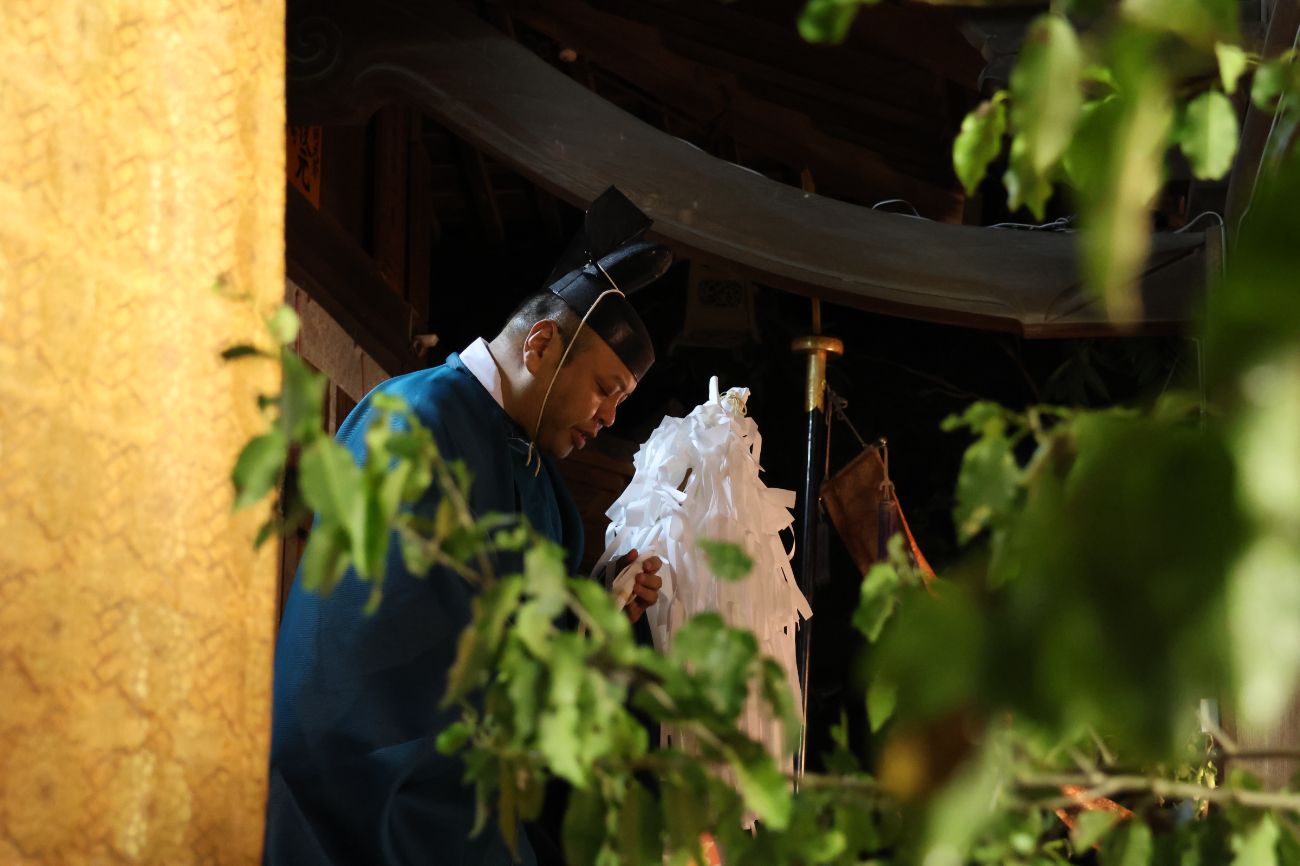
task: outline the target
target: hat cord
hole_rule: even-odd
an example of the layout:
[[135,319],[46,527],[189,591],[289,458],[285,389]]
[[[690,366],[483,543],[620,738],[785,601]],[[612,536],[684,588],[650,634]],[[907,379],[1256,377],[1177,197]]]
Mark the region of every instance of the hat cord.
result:
[[[531,439],[525,465],[531,466],[535,449],[535,441],[539,432],[549,397],[559,373],[563,367],[572,349],[577,342],[577,338],[589,317],[602,299],[610,294],[625,295],[605,270],[597,261],[596,266],[613,287],[602,292],[590,306],[580,321],[561,358],[549,383],[539,410]],[[535,477],[539,474],[542,467],[542,463],[539,455],[534,473]]]

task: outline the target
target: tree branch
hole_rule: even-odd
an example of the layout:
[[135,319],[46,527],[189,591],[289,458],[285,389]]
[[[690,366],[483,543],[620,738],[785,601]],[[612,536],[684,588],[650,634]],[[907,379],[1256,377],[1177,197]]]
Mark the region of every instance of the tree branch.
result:
[[1232,803],[1253,808],[1282,810],[1300,814],[1300,794],[1288,792],[1254,791],[1237,788],[1209,788],[1199,784],[1179,782],[1161,778],[1135,775],[1110,775],[1100,772],[1083,774],[1022,774],[1016,777],[1016,783],[1020,788],[1035,789],[1058,789],[1068,785],[1087,789],[1073,795],[1033,804],[1043,808],[1063,808],[1101,798],[1109,798],[1126,793],[1149,793],[1157,797],[1173,799],[1193,799],[1219,803]]

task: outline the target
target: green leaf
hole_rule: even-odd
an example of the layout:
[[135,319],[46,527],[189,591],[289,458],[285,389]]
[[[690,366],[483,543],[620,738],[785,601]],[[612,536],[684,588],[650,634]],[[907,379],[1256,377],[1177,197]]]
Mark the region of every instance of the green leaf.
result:
[[626,615],[616,605],[613,598],[600,583],[589,580],[571,581],[571,588],[588,617],[602,630],[604,639],[603,649],[617,664],[629,664],[633,663],[635,644],[631,625]]
[[1119,820],[1119,815],[1110,811],[1098,810],[1081,812],[1077,817],[1075,826],[1071,833],[1071,843],[1077,856],[1083,857],[1091,847],[1099,842],[1115,827]]
[[1300,426],[1300,364],[1294,349],[1248,368],[1242,380],[1244,401],[1238,412],[1234,441],[1234,452],[1240,469],[1244,498],[1255,517],[1274,535],[1300,539],[1300,485],[1294,482],[1300,475],[1300,439],[1292,435]]
[[662,782],[662,794],[660,800],[663,811],[664,825],[671,845],[674,849],[687,851],[702,864],[704,859],[698,859],[699,840],[700,834],[708,829],[707,799],[705,795],[705,782],[698,774],[687,770],[679,777],[669,777]]
[[1233,834],[1232,845],[1235,855],[1232,866],[1278,866],[1277,851],[1277,844],[1279,836],[1279,829],[1272,815],[1266,814],[1246,832]]
[[962,429],[968,429],[977,434],[981,434],[995,424],[1000,426],[995,429],[1004,429],[1010,412],[996,402],[988,401],[976,401],[968,406],[961,414],[948,416],[941,424],[941,431],[950,432]]
[[426,577],[435,560],[430,548],[431,546],[426,540],[429,534],[416,528],[419,520],[408,515],[399,515],[399,539],[404,565],[410,573],[420,578]]
[[757,642],[751,632],[728,628],[718,614],[704,613],[688,619],[676,633],[668,659],[670,671],[682,676],[687,669],[696,672],[691,689],[693,696],[723,719],[733,723],[748,697],[751,665],[758,654]]
[[996,816],[997,792],[1005,783],[1004,757],[995,743],[988,737],[982,751],[959,768],[950,782],[935,795],[928,810],[922,856],[916,862],[963,864],[971,847],[983,828]]
[[700,539],[697,543],[705,553],[710,568],[719,580],[737,580],[748,575],[753,567],[753,561],[739,544],[705,539]]
[[[1296,828],[1284,825],[1279,828],[1278,851],[1278,863],[1287,866],[1294,864],[1300,864],[1300,838],[1297,834]],[[1290,787],[1293,791],[1297,786],[1293,783]]]
[[519,861],[518,846],[518,798],[519,792],[515,765],[511,761],[502,760],[499,767],[498,786],[498,827],[514,861]]
[[572,866],[594,866],[597,856],[604,844],[606,835],[605,824],[607,807],[599,792],[578,787],[571,792],[563,820],[563,843],[566,862]]
[[259,502],[276,485],[287,457],[288,444],[284,435],[279,429],[274,430],[250,440],[241,451],[232,473],[232,478],[236,491],[233,507],[237,510]]
[[267,353],[251,345],[245,344],[240,344],[228,348],[221,352],[222,359],[229,361],[251,356],[270,357]]
[[[1041,206],[1033,207],[1041,194],[1039,187],[1060,158],[1070,141],[1082,107],[1081,77],[1083,70],[1083,54],[1073,27],[1064,17],[1048,13],[1037,18],[1028,30],[1010,81],[1011,119],[1022,154],[1021,167],[1015,172],[1024,194],[1020,197],[1041,217]],[[1028,176],[1037,179],[1031,183]]]
[[[833,813],[835,825],[846,833],[846,850],[857,854],[859,858],[867,852],[877,851],[886,846],[892,841],[891,828],[883,826],[888,820],[888,813],[882,814],[868,812],[864,815],[862,809],[851,803],[841,803],[835,807]],[[889,866],[897,861],[872,858],[868,860],[848,860],[847,863],[855,863],[859,866]]]
[[1098,861],[1103,866],[1147,866],[1151,863],[1154,845],[1151,832],[1145,823],[1137,817],[1126,822],[1103,840]]
[[[1264,360],[1281,361],[1295,350],[1300,310],[1300,292],[1296,292],[1296,237],[1300,236],[1295,204],[1300,198],[1300,160],[1295,159],[1296,148],[1286,145],[1290,138],[1279,131],[1290,128],[1291,115],[1300,104],[1293,96],[1287,103],[1287,116],[1278,120],[1277,146],[1268,148],[1251,203],[1227,263],[1227,281],[1214,291],[1213,314],[1204,317],[1206,356],[1218,359],[1206,367],[1206,383],[1216,394],[1239,393],[1246,397],[1253,388],[1246,385],[1256,377],[1251,368]],[[1277,470],[1275,488],[1281,488],[1285,473]],[[1294,501],[1294,493],[1283,501]]]
[[1258,775],[1240,767],[1229,770],[1224,787],[1252,791],[1262,791],[1264,787],[1262,782]]
[[550,656],[550,639],[555,631],[553,613],[537,602],[528,602],[519,610],[513,632],[534,657],[541,660],[547,660]]
[[868,717],[872,733],[878,732],[893,714],[897,701],[897,689],[895,685],[884,677],[877,675],[872,681],[868,689],[866,700]]
[[1121,9],[1126,17],[1149,28],[1156,33],[1171,33],[1206,49],[1220,40],[1234,40],[1238,31],[1238,12],[1235,0],[1122,0]]
[[558,634],[552,639],[551,654],[551,679],[546,708],[540,719],[538,745],[552,772],[577,786],[587,785],[589,755],[584,755],[579,728],[585,723],[578,711],[578,699],[584,676],[584,662],[578,637],[572,634]]
[[565,553],[562,547],[548,542],[538,542],[524,553],[524,572],[529,592],[542,601],[555,605],[557,614],[565,602],[567,593],[565,567]]
[[1195,176],[1201,179],[1219,179],[1231,168],[1238,142],[1238,126],[1236,112],[1229,98],[1221,92],[1212,90],[1202,94],[1188,104],[1179,137],[1180,148],[1189,159]]
[[377,494],[381,510],[385,517],[386,521],[393,521],[403,505],[413,501],[405,499],[405,494],[408,488],[409,477],[414,469],[409,461],[398,460],[387,473],[382,476]]
[[1162,185],[1164,160],[1172,116],[1169,86],[1159,65],[1150,62],[1151,46],[1139,39],[1123,46],[1128,66],[1120,96],[1091,113],[1087,127],[1081,129],[1076,153],[1087,152],[1089,157],[1074,160],[1076,171],[1084,179],[1080,188],[1081,262],[1087,288],[1104,300],[1109,319],[1122,325],[1136,321],[1142,312],[1138,281],[1147,260],[1151,239],[1150,208]]
[[1282,95],[1297,88],[1294,60],[1290,55],[1284,54],[1262,62],[1256,69],[1252,83],[1251,96],[1253,103],[1262,110],[1271,111],[1275,110]]
[[1257,538],[1232,569],[1228,584],[1231,643],[1238,682],[1237,711],[1245,725],[1265,731],[1274,726],[1290,704],[1300,677],[1300,544],[1278,535],[1264,535]]
[[464,496],[468,496],[471,489],[473,477],[465,461],[460,459],[449,461],[448,468],[452,477],[455,481],[457,488]]
[[[992,674],[986,659],[993,642],[988,630],[999,623],[976,607],[961,584],[942,583],[934,594],[923,588],[910,589],[900,605],[896,622],[883,633],[871,656],[875,676],[885,676],[899,691],[896,713],[906,710],[910,718],[930,718],[950,713],[974,699],[982,688],[990,693],[1006,688],[1006,676]],[[944,665],[935,664],[932,656],[936,645],[944,648]]]
[[1229,94],[1234,93],[1240,76],[1244,73],[1248,65],[1247,52],[1239,46],[1231,43],[1217,42],[1214,47],[1224,91]]
[[325,596],[331,593],[350,564],[346,535],[340,530],[319,524],[310,534],[302,559],[302,576],[304,589]]
[[998,90],[991,99],[983,101],[977,108],[966,115],[953,145],[953,161],[956,172],[968,195],[974,195],[990,163],[1002,149],[1002,142],[1007,127],[1006,90]]
[[378,474],[383,472],[393,460],[388,446],[394,434],[391,414],[385,412],[376,412],[373,420],[363,432],[366,454],[365,465],[369,470]]
[[287,306],[281,304],[267,321],[268,330],[277,343],[283,345],[293,342],[296,338],[300,329],[300,321],[295,311]]
[[729,761],[736,775],[738,785],[746,806],[770,829],[781,830],[788,826],[792,809],[792,800],[786,779],[770,756],[754,743],[753,748],[745,750],[743,755],[735,750],[730,753]]
[[482,540],[472,526],[458,526],[446,537],[442,541],[441,548],[444,555],[451,560],[457,562],[466,562],[482,547]]
[[1100,97],[1113,93],[1117,89],[1113,73],[1108,67],[1102,64],[1092,63],[1085,66],[1081,73],[1081,79],[1089,89]]
[[444,496],[439,501],[435,511],[433,523],[433,538],[439,540],[445,539],[453,533],[458,526],[458,520],[455,505],[450,499]]
[[259,529],[254,541],[254,549],[260,549],[261,546],[274,535],[279,527],[277,520],[273,518],[265,521]]
[[372,393],[369,398],[372,407],[375,411],[385,415],[404,416],[408,421],[411,414],[410,405],[405,398],[397,394],[382,390]]
[[389,522],[391,518],[385,511],[379,491],[364,485],[360,491],[361,507],[352,535],[354,539],[354,557],[359,575],[368,580],[382,581],[385,573],[387,553],[390,540]]
[[1001,517],[1015,500],[1019,490],[1021,473],[1008,440],[998,429],[988,432],[969,447],[964,455],[956,490],[957,505],[954,514],[960,542],[967,542],[992,522]]
[[660,821],[659,810],[654,799],[641,784],[631,780],[620,811],[619,821],[618,846],[622,863],[628,866],[663,866],[663,849],[660,838]]
[[544,668],[526,654],[516,651],[503,658],[502,675],[506,692],[512,706],[514,735],[521,742],[527,742],[535,731],[543,696]]
[[1101,150],[1115,125],[1114,118],[1120,110],[1118,97],[1112,93],[1101,98],[1086,101],[1082,107],[1075,137],[1062,156],[1062,167],[1071,186],[1082,195],[1102,180],[1107,163],[1107,155]]
[[833,861],[841,855],[847,848],[848,840],[844,832],[838,829],[832,829],[828,831],[813,834],[805,843],[805,850],[809,861],[813,863],[825,863]]
[[[470,769],[466,776],[466,781],[473,779],[475,783],[475,818],[469,834],[470,838],[476,838],[485,830],[492,812],[490,801],[491,794],[494,789],[497,777],[494,773],[489,780],[488,771],[494,771],[498,763],[496,755],[485,752],[471,753],[465,761]],[[471,759],[481,756],[483,760],[479,762],[480,766],[476,769]]]
[[442,706],[447,706],[464,697],[483,682],[492,661],[497,655],[507,621],[516,611],[522,588],[522,579],[516,576],[496,580],[473,600],[471,622],[460,635],[456,657],[447,675],[447,691],[443,698]]
[[808,42],[839,44],[846,39],[856,15],[859,4],[866,5],[875,0],[808,0],[798,19],[797,26],[801,37]]
[[1008,194],[1008,208],[1013,211],[1025,206],[1038,219],[1044,219],[1046,206],[1053,192],[1052,184],[1047,175],[1036,171],[1028,155],[1029,151],[1023,136],[1018,134],[1013,138],[1008,166],[1003,176],[1003,182]]
[[449,755],[459,751],[469,742],[470,730],[467,724],[463,721],[458,721],[449,725],[438,734],[435,741],[435,747],[439,753]]
[[876,562],[871,568],[861,584],[859,603],[852,620],[854,626],[872,643],[876,642],[884,625],[896,607],[897,601],[896,595],[901,582],[897,571],[890,562]]
[[[522,551],[527,545],[529,541],[529,528],[523,523],[516,526],[496,531],[492,537],[495,545],[501,550],[515,552]],[[488,520],[492,515],[482,519]]]
[[1231,836],[1227,822],[1219,815],[1213,815],[1206,819],[1192,821],[1180,826],[1173,834],[1162,834],[1155,839],[1156,855],[1154,862],[1160,866],[1220,866],[1231,863],[1230,843]]
[[862,772],[862,768],[859,760],[850,746],[849,737],[849,725],[846,711],[842,710],[839,722],[832,726],[829,731],[834,748],[823,754],[822,758],[827,771],[834,774],[845,775]]
[[772,711],[773,716],[781,720],[784,726],[787,750],[792,753],[798,742],[800,726],[798,712],[789,680],[785,672],[775,660],[766,657],[761,660],[761,692]]
[[287,347],[281,350],[282,386],[280,405],[283,429],[293,442],[304,445],[324,436],[322,428],[323,402],[327,377],[313,371],[301,358]]
[[518,793],[518,810],[519,818],[524,821],[534,821],[540,816],[545,804],[545,795],[546,791],[545,780],[531,771],[522,775],[518,782],[521,786]]
[[[335,440],[323,437],[303,450],[299,465],[299,485],[307,504],[327,522],[336,523],[351,533],[356,533],[363,510],[363,481],[360,468],[356,466],[349,451]],[[354,544],[360,541],[354,534],[352,538]]]

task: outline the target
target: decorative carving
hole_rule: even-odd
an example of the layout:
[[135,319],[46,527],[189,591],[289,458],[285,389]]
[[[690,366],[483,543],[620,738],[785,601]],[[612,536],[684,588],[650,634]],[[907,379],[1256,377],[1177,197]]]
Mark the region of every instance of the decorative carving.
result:
[[289,21],[286,36],[286,76],[289,82],[310,82],[326,78],[337,70],[341,62],[343,37],[341,27],[334,21],[322,14],[316,14]]

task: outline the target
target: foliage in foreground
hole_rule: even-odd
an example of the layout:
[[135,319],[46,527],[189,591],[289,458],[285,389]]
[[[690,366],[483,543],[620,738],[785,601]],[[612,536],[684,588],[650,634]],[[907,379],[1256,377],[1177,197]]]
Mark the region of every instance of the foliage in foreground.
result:
[[[363,468],[306,419],[322,384],[305,370],[286,370],[285,393],[267,403],[280,444],[301,448],[300,485],[308,506],[322,512],[304,566],[310,583],[327,592],[349,564],[381,591],[376,538],[395,531],[413,571],[439,564],[482,584],[472,623],[463,636],[446,700],[461,703],[464,720],[443,734],[439,747],[462,754],[479,800],[479,831],[515,834],[515,819],[539,814],[548,780],[562,778],[574,787],[565,822],[565,846],[572,863],[701,863],[701,833],[716,839],[726,863],[1029,864],[1300,864],[1295,824],[1300,794],[1264,790],[1244,775],[1220,780],[1217,766],[1236,746],[1196,707],[1200,698],[1219,696],[1245,720],[1271,722],[1293,690],[1299,658],[1282,638],[1300,628],[1300,606],[1291,605],[1300,521],[1292,475],[1280,482],[1266,467],[1295,465],[1296,437],[1280,437],[1300,404],[1300,340],[1285,320],[1258,321],[1257,303],[1286,295],[1291,277],[1268,258],[1294,192],[1282,178],[1258,204],[1265,232],[1242,239],[1253,254],[1236,274],[1231,303],[1207,330],[1207,341],[1226,358],[1214,389],[1221,412],[1174,394],[1146,410],[1037,407],[1023,413],[977,403],[947,425],[972,436],[957,484],[955,517],[970,556],[945,578],[924,585],[897,544],[894,557],[865,576],[854,622],[870,645],[867,710],[879,747],[871,774],[843,725],[822,774],[806,774],[798,785],[734,725],[743,702],[755,688],[773,711],[790,717],[792,704],[776,665],[758,655],[753,637],[707,615],[688,622],[668,657],[635,644],[625,617],[597,584],[564,575],[563,552],[508,515],[473,516],[466,505],[469,474],[441,458],[431,437],[392,402],[385,423],[368,432],[371,458]],[[256,439],[235,471],[242,501],[273,486],[284,457],[254,460]],[[695,733],[699,754],[650,747],[643,721],[671,721]],[[735,578],[744,554],[724,544],[710,548],[719,577]],[[416,518],[409,507],[430,482],[441,487],[441,505],[432,518]],[[1101,797],[1132,811],[1080,811]],[[745,815],[758,817],[755,835],[741,829]]]

